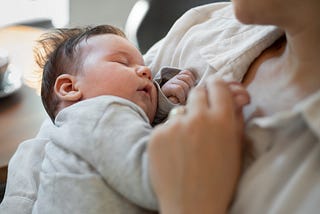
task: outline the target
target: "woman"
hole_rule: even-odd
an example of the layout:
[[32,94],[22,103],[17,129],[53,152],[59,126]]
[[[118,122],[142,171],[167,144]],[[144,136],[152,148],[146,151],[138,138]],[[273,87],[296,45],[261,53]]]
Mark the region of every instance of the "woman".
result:
[[[190,96],[185,113],[174,118],[168,126],[158,127],[154,134],[148,150],[150,157],[150,170],[152,179],[163,213],[224,213],[228,210],[232,213],[317,213],[320,207],[318,200],[320,196],[319,173],[320,143],[320,63],[318,51],[320,47],[320,25],[319,18],[320,2],[316,0],[299,1],[295,0],[260,0],[256,1],[236,0],[233,3],[234,12],[238,20],[245,24],[274,25],[284,30],[284,34],[276,36],[275,40],[252,59],[243,76],[239,78],[250,94],[251,102],[244,110],[246,125],[245,133],[247,138],[245,145],[250,148],[246,151],[246,162],[236,190],[234,190],[240,165],[237,161],[240,154],[237,121],[237,117],[230,118],[230,112],[234,112],[235,108],[227,88],[223,83],[210,80],[207,84],[207,94],[202,89],[194,91]],[[159,44],[152,53],[153,56],[170,45]],[[205,139],[220,139],[220,144],[209,143]],[[161,58],[149,63],[155,65],[166,62]],[[217,97],[219,102],[225,102],[222,106],[213,104]],[[215,14],[225,9],[220,4]],[[181,38],[175,46],[179,52]],[[196,113],[200,113],[201,119],[196,120]],[[172,60],[172,65],[183,63]],[[203,49],[199,55],[207,56]],[[201,75],[203,80],[206,75],[205,71]],[[195,160],[197,167],[191,164]],[[185,53],[179,56],[182,60]],[[166,163],[170,163],[170,167],[166,167]],[[224,18],[227,13],[222,11]],[[175,32],[175,25],[171,31]],[[245,34],[251,38],[252,34]],[[236,61],[242,57],[237,56]],[[201,157],[200,152],[205,152]],[[176,26],[182,23],[178,21]]]

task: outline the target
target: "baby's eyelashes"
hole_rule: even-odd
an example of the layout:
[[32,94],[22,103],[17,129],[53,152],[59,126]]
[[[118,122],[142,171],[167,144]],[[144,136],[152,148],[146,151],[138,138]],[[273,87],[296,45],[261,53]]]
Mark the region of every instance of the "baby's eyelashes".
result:
[[121,60],[115,60],[114,62],[118,63],[125,66],[129,66],[129,61],[124,59],[119,59]]

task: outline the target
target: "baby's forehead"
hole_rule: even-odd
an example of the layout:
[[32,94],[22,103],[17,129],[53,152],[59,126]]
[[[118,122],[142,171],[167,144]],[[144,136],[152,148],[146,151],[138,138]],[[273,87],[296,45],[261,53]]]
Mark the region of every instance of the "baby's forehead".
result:
[[86,38],[79,42],[78,47],[79,45],[79,49],[91,49],[95,51],[97,50],[101,50],[118,49],[123,46],[125,49],[129,48],[129,44],[127,40],[121,36],[114,34],[107,33],[109,34],[104,34],[92,35]]
[[135,58],[143,61],[143,58],[141,53],[129,40],[124,37],[114,34],[101,34],[97,35],[94,35],[85,40],[81,41],[79,45],[80,50],[85,53],[94,53],[101,52],[101,54],[113,54],[126,55],[129,57]]
[[[92,36],[82,39],[78,44],[75,51],[78,55],[78,57],[86,57],[91,54],[102,50],[106,51],[110,48],[109,47],[108,45],[104,45],[102,48],[101,44],[103,44],[103,42],[101,42],[97,43],[97,41],[101,40],[101,37],[97,37],[101,35],[92,35]],[[99,43],[100,45],[98,45]]]
[[109,43],[111,44],[115,42],[124,42],[128,41],[127,39],[119,35],[111,33],[107,33],[103,34],[91,35],[84,39],[82,42],[92,43],[97,42]]

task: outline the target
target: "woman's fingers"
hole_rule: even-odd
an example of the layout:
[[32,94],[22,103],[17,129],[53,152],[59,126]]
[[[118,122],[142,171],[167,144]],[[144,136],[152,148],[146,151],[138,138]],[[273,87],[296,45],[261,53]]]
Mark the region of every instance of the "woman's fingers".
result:
[[217,77],[212,76],[207,79],[206,85],[208,92],[208,103],[211,108],[211,112],[217,114],[215,115],[220,115],[223,117],[228,116],[226,115],[232,116],[233,113],[235,108],[233,97],[229,87],[227,83],[223,80]]
[[216,77],[209,77],[207,82],[205,86],[198,86],[192,90],[189,95],[187,107],[191,113],[197,114],[208,111],[212,114],[218,116],[216,117],[222,118],[233,117],[236,108],[234,98],[232,93],[227,83],[221,79]]
[[187,102],[187,108],[191,114],[193,113],[204,111],[208,109],[208,105],[207,92],[206,88],[203,86],[197,86],[197,87],[192,89],[189,94],[189,96]]
[[235,82],[231,82],[227,84],[229,84],[229,87],[233,95],[236,106],[238,109],[242,109],[242,107],[250,103],[250,97],[248,91],[240,84],[242,83]]

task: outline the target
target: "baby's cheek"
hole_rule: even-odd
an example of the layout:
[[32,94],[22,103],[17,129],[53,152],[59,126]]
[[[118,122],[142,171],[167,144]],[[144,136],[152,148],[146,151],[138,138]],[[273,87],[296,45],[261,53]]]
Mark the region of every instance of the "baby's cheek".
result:
[[157,109],[158,101],[158,91],[155,87],[155,90],[152,91],[154,91],[153,95],[153,99],[152,100],[155,111]]

